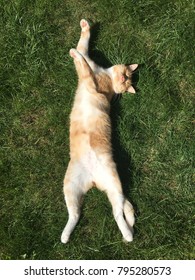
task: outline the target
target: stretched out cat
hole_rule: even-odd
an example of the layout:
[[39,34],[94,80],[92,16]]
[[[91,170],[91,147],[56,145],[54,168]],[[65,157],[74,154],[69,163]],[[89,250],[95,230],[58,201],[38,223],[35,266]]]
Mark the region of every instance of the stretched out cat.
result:
[[81,28],[81,36],[76,49],[70,49],[70,55],[74,61],[79,80],[74,102],[70,118],[70,161],[64,179],[64,191],[65,199],[69,215],[68,221],[62,233],[61,240],[63,243],[67,243],[72,232],[79,220],[83,195],[93,186],[95,186],[106,193],[111,203],[114,217],[125,241],[129,242],[133,240],[134,211],[130,202],[124,197],[121,184],[113,158],[111,144],[111,124],[109,115],[111,98],[117,93],[122,93],[127,92],[136,93],[131,83],[131,76],[133,71],[137,68],[138,64],[126,65],[116,65],[108,69],[104,69],[94,63],[88,56],[88,49],[90,34],[90,28],[87,20],[81,20],[80,24]]

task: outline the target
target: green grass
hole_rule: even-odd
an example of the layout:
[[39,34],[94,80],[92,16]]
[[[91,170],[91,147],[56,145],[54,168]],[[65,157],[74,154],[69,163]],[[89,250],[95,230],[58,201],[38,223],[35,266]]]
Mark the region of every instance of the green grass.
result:
[[[19,0],[11,1],[1,0],[0,17],[1,34],[0,39],[0,166],[0,259],[195,259],[195,226],[194,165],[195,149],[194,144],[195,104],[193,83],[195,79],[194,74],[194,1],[177,0],[173,1],[145,1],[109,0],[105,1],[41,0]],[[94,189],[88,193],[85,200],[81,219],[71,238],[70,243],[65,246],[60,243],[60,236],[67,219],[62,190],[62,182],[69,158],[68,122],[77,81],[73,63],[68,54],[69,49],[76,46],[80,34],[79,22],[81,18],[86,18],[97,24],[94,29],[91,53],[96,60],[103,63],[141,63],[137,76],[139,95],[125,95],[120,102],[113,107],[113,148],[124,190],[136,209],[136,220],[134,240],[131,244],[124,244],[111,212],[111,208],[104,194]]]

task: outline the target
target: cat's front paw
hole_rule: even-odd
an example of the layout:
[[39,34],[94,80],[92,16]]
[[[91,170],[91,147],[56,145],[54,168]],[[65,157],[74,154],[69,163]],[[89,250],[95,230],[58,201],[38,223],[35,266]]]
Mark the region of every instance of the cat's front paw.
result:
[[70,49],[69,53],[72,58],[78,61],[80,58],[81,60],[81,55],[76,49],[72,48],[73,49]]
[[88,21],[84,19],[83,18],[80,22],[80,26],[83,32],[85,32],[89,30],[90,28]]

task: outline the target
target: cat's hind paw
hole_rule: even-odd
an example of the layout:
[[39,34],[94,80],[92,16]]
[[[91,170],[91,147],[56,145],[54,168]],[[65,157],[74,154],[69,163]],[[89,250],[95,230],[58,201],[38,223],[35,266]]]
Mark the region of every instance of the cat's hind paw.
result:
[[133,234],[131,233],[127,235],[124,237],[123,235],[123,241],[126,243],[132,242],[133,240]]
[[80,26],[83,32],[85,32],[89,30],[90,28],[88,21],[84,19],[83,18],[80,22]]
[[68,236],[63,232],[61,236],[61,242],[65,244],[69,241],[69,236]]

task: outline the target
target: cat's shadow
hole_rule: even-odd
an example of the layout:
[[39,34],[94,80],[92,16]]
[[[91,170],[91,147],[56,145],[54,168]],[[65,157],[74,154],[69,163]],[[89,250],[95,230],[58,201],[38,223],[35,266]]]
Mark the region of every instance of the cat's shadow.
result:
[[133,178],[132,174],[133,168],[133,161],[131,157],[130,153],[127,152],[121,143],[119,136],[118,129],[118,124],[121,114],[121,105],[119,100],[118,102],[111,106],[111,113],[110,113],[112,125],[112,144],[114,161],[116,162],[117,168],[118,173],[122,184],[124,194],[128,199],[130,196],[130,191],[133,187]]
[[[115,102],[111,102],[111,110],[112,134],[112,141],[113,153],[114,159],[117,165],[117,168],[121,182],[123,187],[123,192],[128,199],[130,196],[130,190],[129,186],[133,189],[133,179],[132,174],[133,166],[133,162],[130,154],[125,150],[120,141],[117,129],[119,119],[121,115],[121,107],[120,100],[121,95],[117,95],[114,101]],[[96,42],[99,34],[100,28],[100,23],[95,23],[91,28],[91,33],[89,45],[89,55],[92,60],[97,64],[103,67],[103,68],[107,68],[113,66],[113,65],[104,54],[100,51],[95,49]],[[139,73],[138,71],[133,74],[132,78],[132,82],[137,91],[137,85],[139,78]]]
[[104,68],[108,68],[112,66],[112,64],[104,54],[100,51],[95,49],[96,42],[100,31],[100,23],[96,22],[91,28],[90,38],[89,45],[89,57],[98,65],[102,66]]

